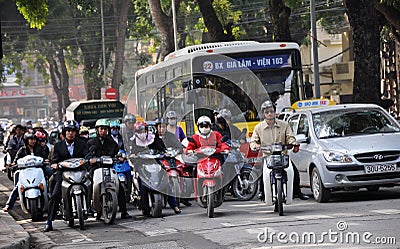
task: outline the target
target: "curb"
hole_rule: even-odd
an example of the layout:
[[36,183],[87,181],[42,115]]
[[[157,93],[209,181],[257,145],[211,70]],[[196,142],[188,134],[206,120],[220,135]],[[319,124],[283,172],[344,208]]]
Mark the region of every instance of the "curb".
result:
[[22,226],[17,223],[10,214],[0,211],[0,249],[29,249],[29,241],[30,237],[28,233],[24,230]]

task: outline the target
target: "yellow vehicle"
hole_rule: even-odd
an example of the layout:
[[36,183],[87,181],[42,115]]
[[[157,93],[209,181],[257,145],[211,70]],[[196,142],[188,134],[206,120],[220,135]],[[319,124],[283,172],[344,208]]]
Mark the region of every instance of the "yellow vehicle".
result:
[[153,120],[158,117],[164,117],[167,112],[172,110],[176,112],[187,135],[192,135],[195,131],[195,122],[200,115],[207,115],[213,119],[213,111],[225,108],[230,110],[232,114],[232,122],[240,129],[247,128],[249,137],[254,127],[260,120],[258,110],[263,102],[273,95],[280,95],[280,100],[284,106],[289,106],[297,100],[303,99],[304,89],[301,60],[299,46],[295,43],[261,43],[253,41],[237,41],[233,42],[211,43],[192,46],[179,50],[168,55],[164,61],[136,72],[135,79],[135,86],[129,94],[127,103],[134,103],[138,114],[146,120]]

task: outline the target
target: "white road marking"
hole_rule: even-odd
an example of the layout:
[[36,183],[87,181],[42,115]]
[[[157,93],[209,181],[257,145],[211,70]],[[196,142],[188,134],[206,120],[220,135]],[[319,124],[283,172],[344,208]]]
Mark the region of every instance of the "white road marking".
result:
[[147,236],[157,236],[171,234],[176,233],[179,231],[176,229],[170,228],[168,229],[156,230],[144,232]]
[[400,210],[398,209],[381,209],[377,210],[372,210],[370,211],[376,213],[381,214],[400,214]]
[[256,223],[248,221],[245,221],[241,223],[232,223],[228,222],[224,223],[219,223],[222,225],[226,227],[234,227],[248,225],[253,225]]
[[307,220],[322,219],[327,219],[334,218],[333,216],[325,215],[320,215],[316,214],[318,215],[309,215],[299,216],[295,216],[297,219],[302,220]]

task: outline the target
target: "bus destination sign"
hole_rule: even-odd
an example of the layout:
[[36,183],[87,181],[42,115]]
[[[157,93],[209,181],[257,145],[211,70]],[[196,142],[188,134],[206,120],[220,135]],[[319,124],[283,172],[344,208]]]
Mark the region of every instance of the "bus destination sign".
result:
[[242,70],[246,68],[252,70],[270,69],[290,66],[290,54],[285,54],[283,55],[260,56],[254,57],[240,58],[209,60],[203,61],[203,72],[222,72]]

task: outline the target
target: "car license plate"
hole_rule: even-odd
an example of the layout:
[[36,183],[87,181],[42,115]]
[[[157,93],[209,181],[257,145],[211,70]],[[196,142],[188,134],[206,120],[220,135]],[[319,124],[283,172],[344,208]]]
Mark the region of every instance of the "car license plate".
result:
[[365,173],[368,174],[379,173],[392,172],[396,171],[397,167],[397,165],[395,164],[382,164],[378,165],[366,165],[364,166],[365,170]]

